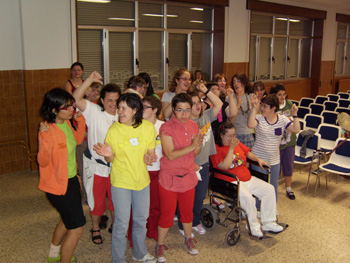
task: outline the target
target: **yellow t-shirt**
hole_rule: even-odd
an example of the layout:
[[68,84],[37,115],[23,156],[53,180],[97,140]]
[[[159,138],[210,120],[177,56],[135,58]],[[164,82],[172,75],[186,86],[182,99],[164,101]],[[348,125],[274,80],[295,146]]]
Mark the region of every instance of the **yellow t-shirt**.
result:
[[106,141],[112,148],[115,155],[115,157],[112,163],[111,174],[111,184],[115,187],[133,190],[141,190],[148,186],[150,182],[150,180],[146,165],[144,161],[144,154],[150,149],[154,149],[156,141],[157,134],[153,124],[146,120],[142,120],[142,124],[136,128],[122,124],[118,122],[112,125],[107,132]]

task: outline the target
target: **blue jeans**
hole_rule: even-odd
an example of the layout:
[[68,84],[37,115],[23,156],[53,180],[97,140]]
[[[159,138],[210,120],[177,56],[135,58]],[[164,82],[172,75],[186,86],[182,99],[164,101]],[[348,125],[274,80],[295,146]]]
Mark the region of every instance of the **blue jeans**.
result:
[[[276,204],[277,202],[278,183],[280,172],[280,163],[271,166],[270,171],[271,174],[270,179],[270,184],[274,186],[276,197]],[[267,171],[258,166],[252,165],[252,169],[256,171],[261,172],[267,174]],[[257,209],[260,209],[260,201],[261,200],[257,199],[256,204]]]
[[132,255],[137,259],[141,259],[148,253],[145,242],[146,232],[147,232],[146,225],[149,214],[150,198],[150,193],[149,186],[139,191],[113,187],[112,185],[111,190],[115,214],[112,236],[112,263],[120,263],[126,261],[125,253],[126,247],[126,237],[129,225],[131,205],[133,212],[132,210],[133,221],[132,232],[133,248]]
[[[202,181],[198,181],[198,183],[195,189],[195,194],[193,212],[193,221],[191,225],[196,226],[200,224],[200,214],[203,204],[203,202],[206,196],[208,188],[209,180],[209,162],[202,165],[202,170],[200,170],[200,174],[202,179]],[[177,208],[177,215],[179,219],[178,221],[178,225],[181,230],[183,230],[183,228],[182,224],[180,220],[180,215]]]

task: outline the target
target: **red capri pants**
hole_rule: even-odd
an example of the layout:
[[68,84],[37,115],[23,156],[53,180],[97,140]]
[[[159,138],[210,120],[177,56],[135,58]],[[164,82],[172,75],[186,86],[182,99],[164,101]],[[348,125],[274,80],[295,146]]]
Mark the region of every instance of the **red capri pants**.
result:
[[167,190],[160,185],[159,186],[160,211],[160,217],[158,225],[163,228],[170,228],[173,224],[175,214],[177,205],[178,205],[179,211],[181,215],[180,219],[182,223],[191,223],[193,220],[193,210],[195,191],[195,187],[183,193],[179,192],[175,192]]
[[106,194],[108,197],[108,208],[110,211],[114,211],[113,205],[111,197],[111,188],[110,177],[102,177],[95,174],[94,177],[93,187],[94,203],[95,201],[94,210],[89,212],[93,215],[94,215],[98,216],[103,215],[106,209]]

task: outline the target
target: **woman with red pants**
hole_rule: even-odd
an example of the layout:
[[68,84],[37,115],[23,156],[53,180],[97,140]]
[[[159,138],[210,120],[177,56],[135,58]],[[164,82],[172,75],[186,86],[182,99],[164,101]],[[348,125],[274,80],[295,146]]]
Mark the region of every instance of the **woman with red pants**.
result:
[[180,93],[173,98],[171,104],[173,113],[173,117],[168,121],[162,125],[159,132],[164,156],[161,160],[161,164],[159,176],[160,216],[158,227],[158,241],[156,249],[156,255],[159,262],[166,262],[164,251],[168,249],[164,244],[165,237],[169,229],[172,226],[177,204],[180,212],[185,235],[185,244],[190,254],[195,255],[199,253],[195,246],[196,240],[191,237],[193,214],[193,209],[195,190],[198,180],[196,175],[194,157],[200,153],[203,137],[198,130],[198,126],[194,121],[190,120],[192,109],[192,99],[188,94]]

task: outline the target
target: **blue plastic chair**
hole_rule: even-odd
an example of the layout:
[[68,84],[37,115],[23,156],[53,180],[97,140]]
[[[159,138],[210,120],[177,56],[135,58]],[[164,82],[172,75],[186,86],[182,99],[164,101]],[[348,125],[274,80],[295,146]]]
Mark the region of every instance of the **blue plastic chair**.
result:
[[350,105],[350,100],[346,99],[339,99],[338,102],[338,107],[348,108]]
[[332,101],[337,102],[339,100],[339,96],[335,94],[327,94],[327,96],[329,99],[329,101]]
[[337,140],[337,139],[341,137],[341,127],[334,125],[333,125],[322,123],[319,127],[317,131],[317,133],[319,133],[321,137],[320,145],[320,149],[325,152],[329,152],[335,148],[335,144]]
[[349,108],[337,107],[335,110],[335,112],[339,113],[344,112],[345,112],[350,115],[350,109]]
[[298,109],[297,115],[300,119],[304,119],[305,115],[311,113],[311,109],[307,107],[299,106]]
[[313,98],[303,97],[302,97],[300,101],[299,106],[307,107],[312,103],[314,103],[314,99]]
[[316,132],[320,124],[323,123],[323,117],[318,115],[312,114],[306,114],[304,119],[305,121],[305,130],[310,129]]
[[316,96],[314,103],[321,104],[322,104],[326,101],[328,101],[328,97],[327,96],[323,96],[320,95]]
[[324,109],[324,105],[320,104],[312,103],[309,106],[309,107],[311,110],[311,114],[321,115],[321,114]]
[[337,123],[337,119],[338,113],[333,111],[328,111],[324,110],[321,114],[321,115],[324,119],[323,118],[323,123],[335,125]]
[[349,93],[342,92],[338,92],[337,95],[339,95],[340,99],[349,99],[350,95]]
[[326,101],[324,102],[325,110],[329,111],[333,111],[338,107],[338,103],[333,101]]

